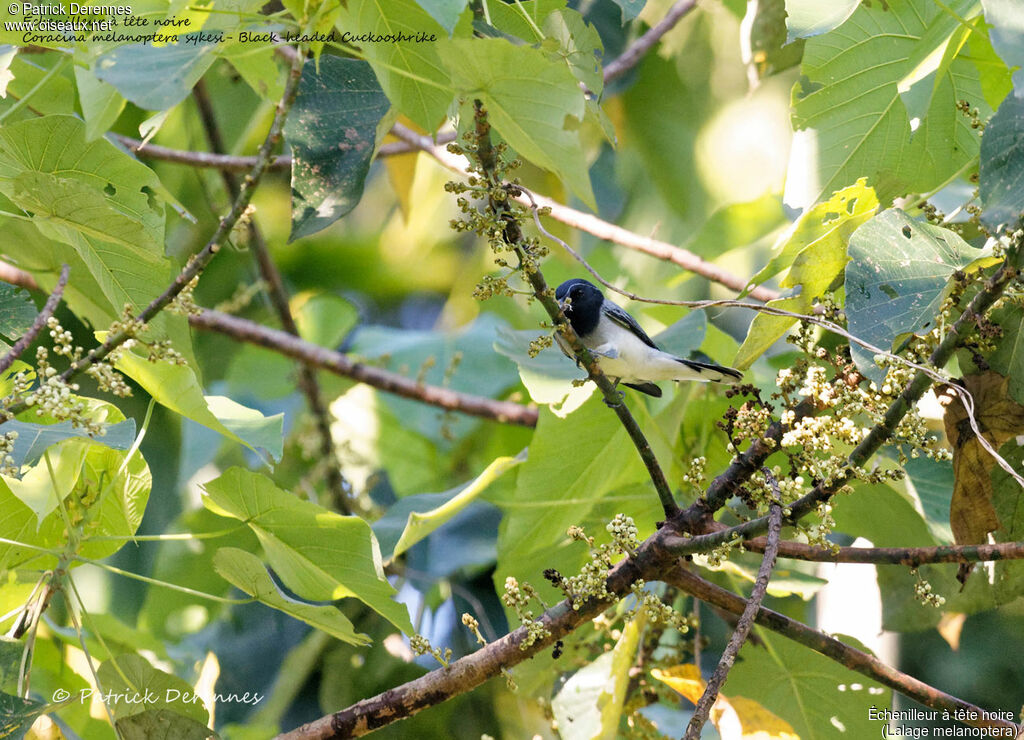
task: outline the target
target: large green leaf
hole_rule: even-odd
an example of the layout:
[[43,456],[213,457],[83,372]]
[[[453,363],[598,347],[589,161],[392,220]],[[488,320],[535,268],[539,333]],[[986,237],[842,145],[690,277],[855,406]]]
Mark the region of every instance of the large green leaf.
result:
[[429,13],[431,17],[444,27],[449,35],[453,32],[461,14],[466,7],[468,0],[417,0],[417,4]]
[[987,125],[981,143],[979,181],[979,192],[984,209],[982,219],[991,229],[1003,224],[1014,224],[1024,213],[1024,99],[1009,94]]
[[[807,315],[812,309],[815,301],[834,285],[842,274],[847,261],[847,242],[856,229],[873,216],[879,204],[874,193],[862,180],[837,192],[826,201],[807,210],[779,240],[775,248],[776,252],[768,264],[752,278],[749,287],[760,284],[775,274],[785,273],[779,284],[784,288],[792,288],[797,294],[768,302],[771,307]],[[795,323],[796,319],[758,312],[751,324],[743,344],[738,351],[735,363],[739,368],[747,368]]]
[[[723,690],[729,697],[743,696],[756,699],[767,708],[791,724],[801,740],[833,740],[837,737],[866,738],[878,736],[881,723],[869,717],[869,708],[886,709],[891,707],[892,691],[829,658],[787,639],[757,628],[758,642],[748,641],[741,650],[739,659],[730,672]],[[864,649],[852,637],[838,636],[845,643],[859,649]]]
[[402,39],[380,43],[364,43],[361,47],[388,98],[403,113],[427,131],[434,131],[445,116],[453,96],[448,74],[440,62],[437,43],[417,42],[417,38],[433,34],[439,40],[450,34],[413,0],[354,0],[347,5],[347,15],[342,16],[337,24],[343,33],[364,34]]
[[86,125],[86,138],[91,141],[105,134],[118,118],[126,105],[126,100],[113,86],[97,78],[90,67],[76,64],[74,69],[78,95]]
[[181,678],[157,669],[142,656],[134,654],[124,654],[104,662],[97,670],[97,675],[108,698],[108,705],[119,719],[154,710],[167,710],[205,725],[209,720],[209,713],[200,699],[196,695],[196,690]]
[[47,448],[68,438],[81,438],[119,450],[127,450],[135,440],[135,423],[132,418],[118,423],[105,426],[103,434],[92,437],[83,429],[75,426],[69,421],[53,424],[39,424],[17,420],[12,420],[4,424],[3,433],[14,431],[19,435],[10,454],[13,459],[12,466],[19,467],[35,463]]
[[[983,118],[989,113],[979,80],[979,71],[968,56],[970,44],[937,75],[927,115],[912,123],[900,98],[898,86],[913,70],[922,45],[932,45],[958,23],[956,17],[929,0],[908,0],[894,4],[863,3],[839,28],[807,40],[802,67],[803,76],[793,90],[794,126],[797,130],[790,173],[787,179],[787,203],[807,207],[834,190],[866,175],[883,203],[904,192],[926,192],[946,181],[978,153],[978,138],[968,119],[954,108],[958,100],[967,100],[978,107]],[[958,11],[970,0],[953,3]]]
[[[850,262],[846,269],[846,311],[849,331],[854,335],[883,350],[889,350],[899,335],[931,329],[951,275],[987,254],[969,245],[953,232],[924,222],[915,221],[901,210],[890,208],[859,228],[850,239]],[[872,353],[855,344],[851,348],[858,369],[869,378],[879,383],[885,376],[884,371],[874,364]]]
[[29,730],[36,718],[48,708],[46,703],[9,694],[0,692],[0,737],[21,738]]
[[389,103],[368,64],[360,60],[323,56],[317,61],[310,60],[305,64],[297,96],[284,130],[285,140],[292,149],[292,228],[289,241],[320,231],[351,211],[359,201],[374,150],[377,125],[389,108]]
[[373,524],[373,530],[379,541],[386,560],[394,559],[449,521],[478,498],[483,491],[499,477],[525,460],[525,455],[514,457],[501,457],[495,460],[475,479],[450,491],[436,494],[418,494],[400,499],[378,520]]
[[1008,66],[1016,68],[1014,75],[1014,85],[1017,91],[1024,90],[1024,17],[1016,0],[981,0],[987,22],[991,27],[989,34],[993,46]]
[[233,585],[267,605],[284,612],[345,642],[357,645],[368,645],[371,641],[366,635],[356,632],[351,622],[334,605],[313,605],[296,600],[283,593],[267,572],[266,567],[256,555],[237,548],[221,547],[214,556],[213,566],[217,573]]
[[441,59],[451,75],[452,84],[459,93],[468,98],[481,100],[488,111],[489,121],[510,146],[526,159],[555,173],[592,209],[596,206],[577,126],[571,120],[582,121],[585,111],[585,99],[576,79],[566,66],[552,64],[543,51],[525,46],[515,46],[505,39],[492,38],[471,40],[453,39],[438,46]]
[[37,314],[36,308],[29,294],[18,287],[7,283],[1,283],[0,288],[0,335],[12,340],[20,338],[31,326]]
[[205,484],[204,505],[216,514],[245,522],[258,537],[270,564],[286,586],[302,598],[315,601],[335,600],[351,596],[358,598],[408,635],[413,632],[406,608],[390,598],[396,592],[384,577],[377,543],[368,524],[356,516],[342,516],[279,489],[266,477],[237,468],[231,468],[218,478]]
[[157,402],[174,411],[252,449],[264,448],[275,461],[280,459],[283,447],[283,414],[266,417],[261,413],[221,396],[204,396],[199,380],[191,365],[179,365],[166,362],[151,362],[146,358],[130,351],[122,354],[115,367],[140,384]]
[[140,44],[120,46],[97,58],[93,70],[97,78],[112,85],[125,98],[146,110],[159,111],[167,110],[183,100],[214,61],[217,44],[209,42],[200,32],[181,36],[177,42],[158,47],[148,44]]

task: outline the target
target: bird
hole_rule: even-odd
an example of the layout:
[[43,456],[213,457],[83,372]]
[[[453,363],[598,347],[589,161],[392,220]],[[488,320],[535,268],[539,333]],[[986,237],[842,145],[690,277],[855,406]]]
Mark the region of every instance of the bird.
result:
[[[662,389],[654,382],[668,380],[680,381],[687,380],[732,384],[739,382],[743,376],[741,372],[733,368],[681,358],[661,350],[628,312],[605,298],[601,290],[585,279],[576,278],[562,282],[555,291],[556,300],[583,345],[595,355],[602,372],[612,380],[651,396],[662,397]],[[562,334],[556,331],[555,339],[562,352],[571,359],[576,360],[575,354]]]

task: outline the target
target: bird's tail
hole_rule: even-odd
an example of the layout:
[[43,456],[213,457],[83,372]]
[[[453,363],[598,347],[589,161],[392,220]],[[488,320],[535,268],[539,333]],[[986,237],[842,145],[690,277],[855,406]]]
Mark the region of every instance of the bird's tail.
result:
[[690,379],[699,381],[732,384],[740,382],[743,377],[743,373],[735,369],[714,364],[679,358],[674,358],[693,373],[688,373],[679,379]]

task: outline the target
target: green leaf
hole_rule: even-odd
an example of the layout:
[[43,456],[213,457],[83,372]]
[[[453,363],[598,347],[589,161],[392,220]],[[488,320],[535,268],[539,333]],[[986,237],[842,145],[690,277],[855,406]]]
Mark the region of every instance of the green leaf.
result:
[[157,669],[144,658],[135,654],[123,654],[101,664],[97,671],[98,678],[108,699],[107,703],[117,718],[124,718],[155,710],[167,710],[173,714],[186,717],[205,726],[209,719],[209,714],[201,700],[196,696],[195,689],[181,678]]
[[254,49],[251,43],[230,43],[218,49],[218,55],[226,59],[252,89],[263,99],[275,103],[280,100],[283,94],[285,81],[277,62],[277,56],[273,45],[268,44],[264,47]]
[[1013,95],[1008,95],[987,125],[982,138],[980,154],[979,192],[984,209],[981,220],[992,229],[996,229],[1003,224],[1013,225],[1024,213],[1024,100]]
[[526,460],[525,453],[515,457],[498,457],[475,479],[450,491],[436,494],[420,494],[404,497],[390,507],[384,515],[373,524],[373,530],[385,555],[385,560],[392,560],[445,524],[477,499],[484,490],[505,473]]
[[147,709],[138,713],[117,718],[116,725],[119,735],[124,740],[206,740],[216,736],[206,725],[178,712],[167,709]]
[[786,202],[796,207],[813,205],[819,198],[865,175],[883,204],[906,192],[928,192],[949,179],[978,153],[978,137],[968,118],[955,109],[957,100],[967,100],[979,108],[982,119],[988,115],[976,65],[962,53],[938,74],[927,114],[912,124],[899,97],[898,84],[911,73],[922,45],[934,44],[930,36],[952,27],[956,20],[931,0],[908,0],[890,5],[862,4],[839,28],[807,40],[801,69],[803,76],[793,89],[794,126],[797,130],[787,183]]
[[991,367],[1009,380],[1008,391],[1011,397],[1019,403],[1024,404],[1024,330],[1024,309],[1018,305],[1010,304],[994,310],[991,316],[992,321],[1002,329],[1002,333],[995,341],[995,350],[987,357]]
[[572,73],[564,66],[552,64],[541,50],[524,46],[515,46],[504,38],[466,40],[454,39],[437,45],[441,59],[451,75],[452,84],[461,95],[481,100],[488,111],[490,123],[512,148],[526,159],[557,174],[590,208],[597,209],[578,131],[578,123],[583,120],[585,109],[584,95]]
[[766,194],[760,198],[748,202],[731,204],[715,210],[692,237],[681,246],[705,258],[712,259],[731,249],[747,246],[767,236],[780,227],[789,223],[778,195]]
[[111,85],[98,79],[89,67],[76,64],[74,70],[79,99],[86,125],[85,130],[86,140],[91,141],[103,136],[114,124],[127,104],[125,98]]
[[87,452],[88,443],[80,440],[69,440],[48,453],[49,465],[45,459],[22,473],[20,479],[0,474],[0,479],[13,496],[31,509],[39,522],[58,506],[58,496],[72,489],[77,481]]
[[329,634],[338,639],[351,644],[362,646],[368,645],[372,642],[366,634],[357,633],[353,625],[335,606],[307,604],[290,597],[283,593],[267,572],[266,568],[259,557],[243,550],[230,547],[221,547],[214,556],[213,566],[217,573],[237,588],[266,604]]
[[145,110],[164,111],[181,102],[214,61],[217,44],[204,40],[199,32],[180,36],[177,43],[157,47],[147,44],[138,44],[121,46],[97,58],[93,71],[97,78],[113,86],[127,99]]
[[624,25],[636,19],[646,4],[646,0],[612,0],[621,8],[622,20],[622,24]]
[[258,537],[271,566],[288,588],[304,599],[322,601],[355,596],[408,635],[413,632],[405,606],[390,599],[395,590],[384,577],[377,543],[368,524],[356,516],[343,516],[279,489],[268,478],[237,468],[231,468],[218,478],[204,485],[204,506],[217,514],[245,522]]
[[860,4],[860,0],[835,0],[831,2],[820,2],[820,0],[786,0],[785,4],[787,16],[786,24],[788,29],[787,44],[799,38],[806,38],[829,32],[843,24]]
[[[892,691],[828,658],[801,645],[756,627],[758,643],[748,641],[741,650],[740,657],[729,674],[723,692],[731,697],[738,696],[755,697],[765,707],[790,723],[801,740],[834,740],[839,734],[836,728],[841,728],[842,736],[853,738],[876,737],[879,733],[879,722],[869,718],[869,708],[873,706],[880,710],[891,707]],[[851,637],[833,635],[848,645],[864,651],[864,647]]]
[[19,435],[10,454],[13,459],[12,466],[19,467],[35,463],[50,446],[71,438],[82,438],[91,443],[101,444],[114,449],[123,450],[129,449],[135,440],[135,420],[130,419],[117,423],[104,426],[104,434],[95,437],[90,436],[87,432],[67,421],[56,424],[38,424],[16,420],[12,420],[4,424],[4,433],[15,431]]
[[337,348],[358,323],[359,315],[358,309],[350,302],[338,296],[323,293],[296,297],[292,302],[292,308],[299,335],[307,341],[323,347]]
[[368,64],[360,60],[325,55],[318,62],[311,60],[306,62],[293,108],[285,125],[284,138],[292,150],[292,226],[289,241],[320,231],[351,211],[360,199],[374,149],[377,125],[389,108],[389,103]]
[[417,0],[417,4],[423,9],[447,31],[450,37],[453,32],[461,14],[466,7],[468,0]]
[[585,379],[588,375],[553,344],[543,349],[534,358],[529,355],[530,343],[540,336],[537,330],[514,331],[500,326],[493,347],[495,351],[514,361],[518,366],[520,377],[530,396],[536,403],[548,405],[555,414],[562,418],[579,408],[593,392],[594,386],[589,383],[575,387],[572,381]]
[[0,114],[31,92],[30,105],[23,107],[21,111],[5,120],[3,124],[8,125],[16,120],[29,120],[40,115],[63,114],[73,114],[75,95],[73,86],[64,74],[59,74],[51,78],[37,90],[36,85],[42,82],[50,68],[41,66],[30,59],[32,55],[20,54],[13,59],[8,70],[15,76],[8,84],[6,100],[0,101]]
[[551,702],[551,708],[558,723],[559,735],[563,740],[575,740],[610,739],[618,737],[618,730],[630,677],[630,670],[635,662],[638,645],[644,629],[645,618],[641,616],[628,621],[613,649],[600,655],[571,676]]
[[989,33],[992,45],[1008,67],[1018,68],[1014,73],[1014,87],[1019,91],[1024,90],[1024,17],[1016,0],[981,0],[985,15],[985,20],[991,27]]
[[141,385],[158,403],[251,449],[263,447],[275,461],[280,459],[283,446],[283,413],[266,418],[260,413],[224,397],[203,395],[199,380],[191,365],[178,365],[163,361],[151,362],[146,358],[129,351],[122,354],[115,365],[116,369],[124,373]]
[[[903,334],[930,330],[944,296],[950,276],[987,254],[970,246],[954,233],[940,227],[913,220],[899,209],[888,209],[859,228],[850,239],[850,262],[846,269],[846,315],[850,333],[884,350],[890,350],[894,341]],[[886,373],[873,362],[873,354],[853,343],[850,349],[860,372],[875,382],[882,382]]]
[[[448,76],[438,56],[437,44],[430,42],[417,43],[414,39],[393,42],[363,44],[362,50],[388,98],[398,109],[426,131],[434,131],[445,116],[453,96]],[[343,31],[355,34],[390,35],[393,39],[400,34],[414,38],[432,34],[441,40],[450,34],[413,0],[354,0],[347,5],[347,16],[343,15],[337,26]]]
[[[765,267],[751,279],[748,290],[780,272],[785,273],[779,284],[784,288],[800,289],[795,296],[770,301],[768,305],[792,312],[806,314],[810,312],[815,301],[828,291],[842,274],[847,261],[846,246],[851,233],[873,216],[879,205],[873,191],[862,178],[855,184],[834,193],[830,199],[806,211],[779,240],[775,248],[776,253]],[[776,341],[783,336],[797,320],[788,317],[757,313],[734,360],[737,367],[745,370]]]
[[0,692],[0,737],[7,738],[21,738],[33,724],[36,718],[46,710],[48,705],[42,702],[31,699],[24,699],[18,696]]
[[[920,509],[931,535],[938,544],[951,544],[954,540],[950,524],[950,513],[954,480],[953,466],[950,460],[939,461],[922,456],[908,460],[904,467],[907,474],[905,485],[908,491],[920,503]],[[892,538],[892,542],[900,542],[898,538]]]
[[0,288],[0,334],[12,340],[16,340],[26,333],[31,326],[37,314],[36,307],[29,294],[20,288],[8,283],[1,283]]
[[576,78],[580,81],[599,98],[603,89],[604,82],[600,60],[603,49],[603,43],[595,27],[586,23],[584,17],[576,10],[566,8],[552,12],[544,19],[542,29],[546,37],[558,42],[558,50],[552,53],[557,57],[563,59]]
[[543,41],[543,34],[541,29],[547,17],[553,12],[566,8],[566,0],[524,0],[513,4],[497,3],[489,8],[492,22],[494,28],[506,34],[516,37],[532,44]]

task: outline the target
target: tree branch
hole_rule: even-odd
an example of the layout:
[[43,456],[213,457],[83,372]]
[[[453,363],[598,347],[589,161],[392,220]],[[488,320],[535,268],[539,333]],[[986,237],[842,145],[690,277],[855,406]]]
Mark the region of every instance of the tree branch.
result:
[[660,21],[632,43],[621,55],[604,67],[603,73],[605,85],[610,82],[620,77],[635,66],[657,42],[685,16],[696,7],[696,0],[678,0]]
[[[306,397],[307,405],[316,425],[320,443],[319,448],[320,458],[326,469],[326,483],[335,509],[344,514],[351,513],[349,502],[349,487],[344,479],[331,433],[329,414],[313,367],[305,363],[299,363],[298,387]],[[290,308],[288,297],[281,275],[274,262],[263,234],[253,217],[247,220],[250,243],[273,306],[285,331],[298,338],[299,332]],[[193,93],[210,148],[215,153],[222,153],[225,148],[212,105],[203,80],[199,80],[193,89]],[[239,197],[240,187],[233,173],[222,169],[220,173],[226,189],[233,200]]]
[[[687,270],[737,291],[745,290],[748,281],[680,247],[636,234],[592,215],[586,214],[558,203],[547,197],[534,193],[532,197],[538,206],[551,208],[550,216],[556,220],[597,237],[673,263]],[[412,145],[426,152],[446,168],[463,177],[468,176],[462,158],[449,152],[442,146],[435,146],[431,138],[419,134],[399,124],[394,125],[392,133]],[[759,285],[748,294],[757,300],[766,301],[777,299],[780,293]],[[523,205],[531,206],[530,199],[524,194],[514,198]]]
[[[869,433],[848,456],[845,470],[833,479],[818,484],[808,493],[787,507],[789,511],[788,520],[795,521],[814,510],[820,503],[825,502],[854,477],[854,469],[864,464],[893,434],[899,423],[933,383],[930,371],[922,369],[916,372],[887,411],[882,421],[873,426]],[[979,317],[983,316],[1000,296],[1008,283],[1020,273],[1016,263],[1020,256],[1020,245],[1015,244],[996,273],[986,280],[983,288],[973,299],[929,357],[928,367],[939,368],[945,366]],[[674,535],[665,528],[656,533],[663,538],[661,544],[677,555],[706,551],[731,541],[751,538],[765,532],[768,526],[768,517],[762,516],[739,525],[708,534],[687,538]]]
[[684,736],[684,740],[699,740],[702,729],[741,648],[748,636],[765,595],[778,550],[782,524],[782,510],[778,485],[772,473],[766,468],[761,468],[771,486],[773,495],[769,514],[770,522],[764,556],[750,596],[716,668],[697,704]]
[[[637,450],[654,485],[666,517],[670,518],[679,512],[670,487],[649,443],[625,403],[622,396],[601,370],[596,358],[581,342],[562,312],[538,265],[531,262],[530,249],[524,242],[519,225],[506,200],[499,201],[489,194],[488,203],[497,220],[504,222],[503,238],[517,253],[521,270],[533,289],[534,295],[544,308],[573,351],[576,359],[587,370],[589,377],[601,391],[608,406],[615,412]],[[491,187],[491,193],[503,186],[497,173],[497,154],[491,144],[490,127],[486,111],[478,99],[474,103],[474,113],[476,137],[476,153],[481,171]]]
[[[924,705],[938,710],[963,711],[976,718],[965,723],[977,727],[1004,727],[1019,731],[1019,727],[1014,723],[1003,720],[985,718],[981,708],[948,694],[893,668],[871,655],[851,647],[808,626],[774,611],[761,607],[755,619],[756,623],[801,644],[839,663]],[[687,571],[682,567],[676,567],[664,575],[663,580],[708,603],[734,614],[742,614],[747,606],[744,599]]]
[[[856,547],[820,548],[797,542],[782,542],[779,548],[779,557],[816,562],[851,563],[916,567],[923,564],[966,563],[989,561],[1024,559],[1024,542],[1015,542],[973,545],[950,545],[926,547]],[[766,541],[763,537],[744,541],[743,547],[754,552],[764,552]]]
[[501,401],[463,393],[447,388],[424,384],[402,375],[354,361],[345,354],[316,345],[279,330],[272,329],[245,319],[207,309],[200,314],[189,317],[190,325],[199,329],[218,332],[242,341],[261,346],[278,353],[301,361],[309,365],[352,379],[393,394],[446,409],[497,421],[529,427],[535,427],[539,416],[536,408],[508,401]]
[[[254,167],[244,180],[242,187],[228,214],[221,219],[216,230],[202,250],[193,257],[182,271],[162,294],[153,300],[138,314],[137,319],[146,323],[160,312],[198,276],[220,249],[223,241],[229,234],[248,206],[255,188],[267,168],[271,154],[281,135],[286,117],[294,99],[302,69],[303,53],[298,53],[290,71],[283,95],[276,108],[274,118],[269,131],[258,153]],[[89,367],[101,361],[132,336],[129,331],[122,330],[109,333],[102,345],[93,349],[83,358],[73,363],[59,377],[66,382]],[[27,407],[23,400],[7,409],[8,413],[15,414]]]
[[41,289],[34,277],[29,273],[19,268],[4,261],[0,260],[0,281],[19,286],[31,291],[40,291]]
[[56,309],[62,297],[69,275],[69,265],[63,264],[57,283],[41,310],[25,334],[17,340],[11,348],[0,360],[0,374],[6,371],[21,354],[29,347]]

